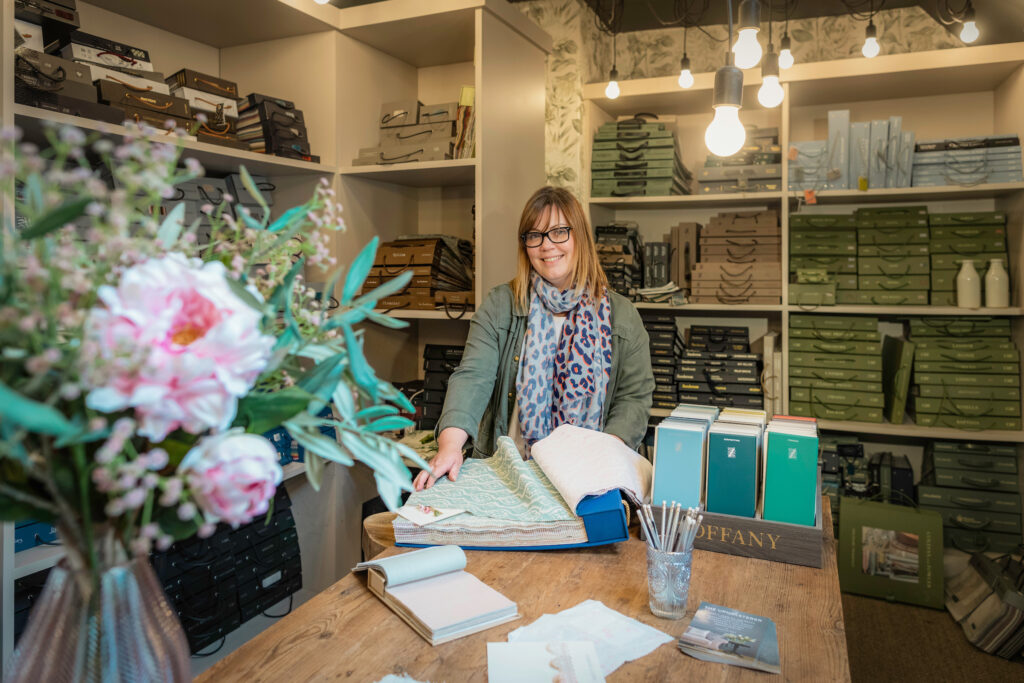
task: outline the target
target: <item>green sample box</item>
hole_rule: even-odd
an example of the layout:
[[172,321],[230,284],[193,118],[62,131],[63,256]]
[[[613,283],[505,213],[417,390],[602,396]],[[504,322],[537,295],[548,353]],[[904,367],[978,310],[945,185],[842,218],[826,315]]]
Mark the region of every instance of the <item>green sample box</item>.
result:
[[828,406],[851,407],[881,407],[885,404],[882,392],[861,392],[812,388],[790,387],[790,400],[799,402],[824,404]]
[[923,291],[904,290],[896,292],[859,289],[861,290],[845,290],[837,292],[837,303],[844,305],[880,305],[889,306],[912,305],[929,305],[929,294],[927,290]]
[[930,274],[931,264],[928,256],[881,256],[869,257],[865,256],[857,259],[857,271],[859,276],[868,275],[901,276],[906,275],[926,275]]
[[880,354],[872,355],[862,355],[795,352],[791,350],[789,356],[790,365],[796,367],[824,368],[855,370],[881,371],[881,359]]
[[1021,498],[1018,493],[996,492],[981,490],[973,490],[922,484],[918,487],[918,498],[921,505],[948,507],[961,509],[986,510],[1003,513],[1021,515]]
[[876,423],[880,423],[884,421],[881,407],[859,407],[827,406],[819,403],[790,401],[790,413],[795,416],[844,421],[854,421]]

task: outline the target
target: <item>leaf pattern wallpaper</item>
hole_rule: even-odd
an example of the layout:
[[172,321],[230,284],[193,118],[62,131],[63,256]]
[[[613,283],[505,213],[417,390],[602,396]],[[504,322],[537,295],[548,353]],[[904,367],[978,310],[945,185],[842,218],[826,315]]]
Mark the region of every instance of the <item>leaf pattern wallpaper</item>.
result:
[[[529,0],[515,5],[553,38],[553,49],[547,59],[545,159],[548,182],[580,194],[582,176],[581,145],[590,143],[582,137],[582,85],[606,81],[613,62],[611,37],[600,30],[593,11],[580,0]],[[616,39],[615,64],[622,80],[677,75],[683,51],[683,28],[671,28],[619,34]],[[801,63],[860,57],[866,23],[847,16],[834,16],[790,21],[789,30],[795,61]],[[877,12],[874,19],[882,54],[889,54],[959,47],[962,43],[918,6]],[[704,32],[690,28],[687,38],[687,50],[693,72],[713,71],[724,62],[726,26],[707,26]],[[777,23],[773,28],[776,46],[782,35],[782,25]],[[767,36],[768,25],[763,24],[760,35]]]

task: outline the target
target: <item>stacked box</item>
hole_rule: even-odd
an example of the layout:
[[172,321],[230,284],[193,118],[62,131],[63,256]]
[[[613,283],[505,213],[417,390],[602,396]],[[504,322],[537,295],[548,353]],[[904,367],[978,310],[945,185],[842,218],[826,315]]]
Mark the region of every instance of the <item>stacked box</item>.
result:
[[[807,306],[833,305],[837,302],[838,290],[848,291],[857,288],[856,256],[857,244],[856,221],[852,215],[830,214],[797,213],[789,217],[790,242],[790,271],[789,304]],[[825,277],[820,277],[820,271],[824,271]]]
[[473,245],[470,241],[443,235],[410,235],[388,242],[382,243],[375,256],[374,264],[361,287],[364,294],[410,270],[413,276],[406,287],[378,301],[377,308],[412,310],[433,310],[439,307],[452,305],[462,309],[473,306]]
[[1005,318],[921,318],[911,319],[911,338],[915,345],[913,389],[909,408],[918,425],[977,430],[1021,430],[1021,415],[1019,350],[1010,337],[1010,321]]
[[664,236],[664,241],[669,243],[669,264],[670,280],[678,286],[683,294],[688,293],[690,286],[691,274],[695,267],[699,256],[698,241],[702,226],[694,222],[683,222],[671,227],[670,232]]
[[655,387],[653,395],[653,407],[670,409],[675,407],[678,402],[678,394],[675,373],[677,365],[683,349],[683,343],[674,315],[647,310],[641,310],[641,317],[649,338],[651,363],[655,381]]
[[883,419],[884,395],[882,389],[882,369],[881,346],[877,330],[878,318],[870,317],[795,315],[790,318],[789,364],[790,370],[790,414],[825,419],[881,423]]
[[826,180],[827,152],[827,142],[823,140],[815,141],[795,142],[791,143],[788,158],[788,172],[789,176],[788,189],[799,191],[824,189]]
[[379,141],[377,146],[360,149],[357,158],[353,160],[353,165],[387,165],[420,161],[438,161],[454,158],[458,110],[458,101],[426,107],[415,99],[384,103],[381,107],[379,123]]
[[983,137],[921,142],[917,144],[913,164],[913,186],[971,186],[986,183],[1020,182],[1022,178],[1022,162],[1020,142],[1018,136],[987,136]]
[[653,288],[664,287],[670,280],[670,254],[671,244],[668,240],[661,242],[649,242],[644,245],[645,255],[644,261],[643,286],[647,288]]
[[238,137],[238,88],[235,82],[189,69],[182,69],[167,78],[166,83],[170,88],[171,94],[187,99],[192,108],[193,117],[199,122],[196,131],[196,135],[199,141],[239,149],[250,149],[249,144],[241,142]]
[[15,50],[14,61],[14,98],[16,103],[117,124],[122,123],[125,117],[122,112],[112,107],[98,103],[98,97],[88,65],[81,64],[22,45]]
[[1021,538],[1021,499],[1019,489],[1017,447],[1010,443],[936,441],[927,446],[921,484],[918,489],[918,502],[920,507],[936,511],[943,516],[944,545],[966,551],[1018,552]]
[[902,116],[897,116],[866,122],[851,122],[849,109],[828,111],[828,140],[791,143],[790,154],[790,190],[830,190],[894,188],[910,186],[915,136],[913,132],[902,130]]
[[234,529],[227,524],[220,524],[213,535],[205,539],[195,537],[172,545],[167,551],[153,554],[150,559],[170,604],[177,614],[193,654],[198,653],[248,621],[301,589],[302,584],[300,552],[290,498],[283,486],[275,493],[270,520],[262,518]]
[[855,211],[858,276],[858,289],[837,292],[837,303],[856,305],[929,305],[929,236],[927,206],[895,207],[862,208]]
[[763,408],[763,390],[761,382],[762,360],[758,354],[750,352],[748,327],[693,325],[689,328],[687,345],[678,362],[675,377],[678,387],[678,401],[684,403],[743,408]]
[[284,99],[256,93],[251,93],[238,102],[237,136],[239,141],[247,144],[250,151],[319,163],[320,157],[311,153],[303,112],[297,109],[295,103]]
[[682,162],[675,131],[667,127],[665,123],[637,118],[628,120],[604,123],[594,136],[591,168],[592,188],[591,193],[594,197],[679,195],[691,193],[692,175]]
[[424,380],[422,393],[412,400],[416,407],[417,429],[433,430],[441,415],[450,376],[458,366],[464,353],[465,346],[426,344],[424,348]]
[[635,223],[595,226],[595,238],[599,259],[612,290],[630,298],[635,294],[635,290],[643,287],[644,265],[644,246]]
[[13,630],[14,644],[17,645],[20,638],[27,626],[29,617],[43,591],[50,572],[49,568],[14,580],[14,603]]
[[698,172],[699,187],[701,194],[720,194],[724,193],[781,191],[781,151],[778,138],[778,128],[764,128],[748,127],[746,144],[737,155],[727,158],[708,155],[704,165]]
[[729,304],[779,304],[781,299],[781,235],[777,211],[772,210],[725,213],[714,216],[700,231],[699,258],[691,275],[690,303]]
[[1002,259],[1004,267],[1009,264],[1006,235],[1006,212],[985,211],[977,212],[929,214],[931,263],[930,296],[932,305],[956,306],[956,280],[961,264],[968,259],[973,260],[974,266],[982,280],[992,260]]

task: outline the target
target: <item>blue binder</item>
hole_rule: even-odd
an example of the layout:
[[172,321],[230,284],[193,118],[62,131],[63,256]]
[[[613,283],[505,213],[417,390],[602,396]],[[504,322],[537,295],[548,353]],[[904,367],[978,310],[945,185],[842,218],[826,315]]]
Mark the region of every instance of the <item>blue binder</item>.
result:
[[[597,496],[589,496],[581,500],[576,509],[576,514],[583,519],[588,541],[580,543],[557,545],[502,547],[460,545],[465,550],[534,551],[589,547],[603,545],[628,540],[629,534],[624,507],[618,490],[613,490]],[[430,547],[426,544],[395,543],[401,547]]]

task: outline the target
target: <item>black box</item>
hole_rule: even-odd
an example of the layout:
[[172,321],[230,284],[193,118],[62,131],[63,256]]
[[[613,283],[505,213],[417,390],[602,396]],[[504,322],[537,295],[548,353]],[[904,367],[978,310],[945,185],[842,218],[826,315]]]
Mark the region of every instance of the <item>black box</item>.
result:
[[189,102],[183,99],[154,92],[136,92],[122,85],[109,81],[98,81],[99,95],[102,102],[114,105],[133,107],[150,110],[168,117],[175,117],[186,119],[192,119],[192,112]]
[[26,105],[73,116],[77,116],[93,120],[118,125],[124,122],[124,114],[120,110],[106,105],[41,91],[15,84],[15,102]]

